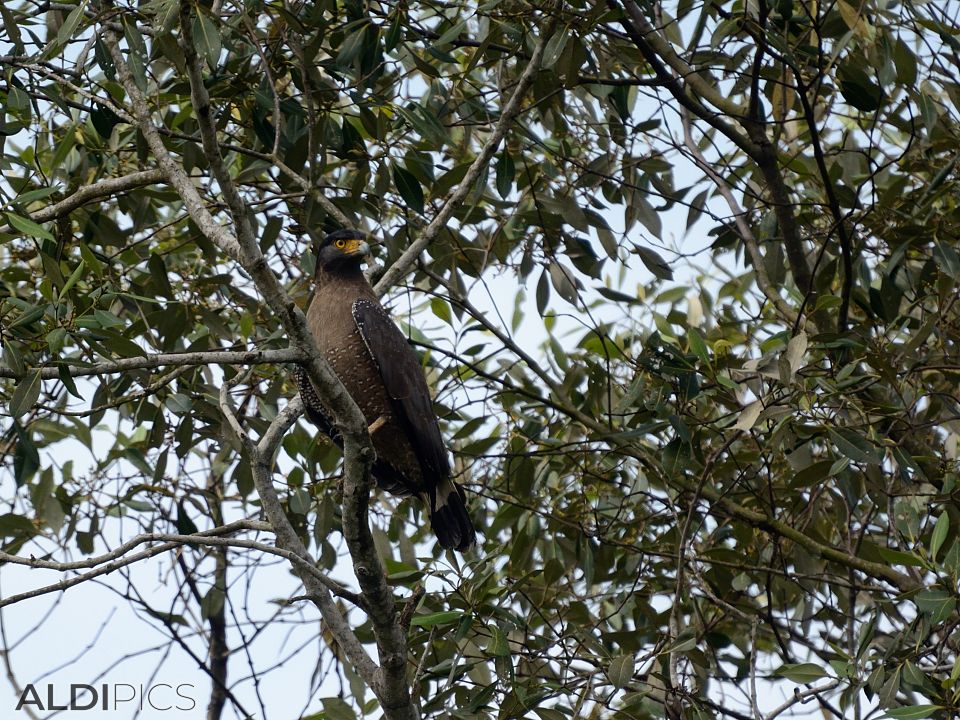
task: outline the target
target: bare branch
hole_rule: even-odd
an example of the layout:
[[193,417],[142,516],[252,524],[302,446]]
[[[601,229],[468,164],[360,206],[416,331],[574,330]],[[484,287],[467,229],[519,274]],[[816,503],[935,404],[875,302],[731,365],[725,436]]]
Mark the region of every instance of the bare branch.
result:
[[830,690],[840,685],[840,679],[833,679],[821,685],[808,688],[802,691],[796,689],[793,696],[788,700],[770,712],[763,716],[765,720],[772,720],[785,712],[795,705],[806,702],[809,698],[814,697],[825,691]]
[[298,393],[290,401],[276,417],[261,437],[258,443],[258,451],[263,457],[273,458],[287,430],[293,425],[303,412],[303,403]]
[[[30,214],[30,219],[38,223],[48,221],[67,214],[89,202],[125,192],[162,181],[166,177],[160,169],[151,169],[113,178],[108,178],[87,186],[82,187],[62,200]],[[1,225],[0,232],[9,232],[10,225]]]
[[[297,362],[305,359],[305,353],[293,348],[276,350],[231,351],[227,350],[180,353],[152,354],[102,362],[90,365],[73,364],[68,360],[56,366],[39,368],[41,379],[59,379],[62,373],[75,377],[108,375],[142,369],[151,369],[167,366],[185,367],[190,366],[213,365],[277,364]],[[17,378],[22,377],[9,368],[0,367],[0,378]],[[28,374],[36,369],[27,369]]]
[[[288,560],[300,570],[311,575],[328,590],[358,606],[363,607],[361,597],[330,578],[313,564],[290,550],[260,542],[238,538],[227,538],[216,536],[211,533],[227,534],[244,529],[253,529],[272,532],[273,528],[267,523],[243,520],[211,530],[189,535],[165,533],[150,533],[138,535],[110,552],[93,558],[70,562],[59,562],[0,553],[0,561],[40,569],[46,569],[64,572],[84,568],[96,568],[90,572],[0,600],[0,607],[11,605],[26,599],[67,589],[92,579],[184,545],[198,545],[236,547],[256,550]],[[126,555],[132,548],[154,542],[163,543],[132,555]]]
[[[32,557],[25,557],[0,551],[0,562],[26,566],[36,569],[46,569],[64,572],[97,567],[105,563],[122,557],[135,547],[143,544],[165,540],[172,543],[172,536],[159,533],[145,533],[132,538],[105,554],[69,562],[59,562]],[[187,538],[182,542],[199,543],[204,540],[245,530],[268,531],[272,529],[268,523],[247,519],[232,522],[226,525],[189,535],[176,535],[177,538]]]
[[[255,487],[261,500],[262,507],[277,538],[279,546],[286,548],[292,558],[297,557],[294,565],[311,601],[317,606],[324,620],[340,646],[355,665],[359,674],[372,689],[376,690],[378,668],[366,652],[333,600],[331,593],[333,589],[323,580],[310,572],[302,572],[306,567],[315,568],[312,559],[287,518],[281,502],[272,482],[273,456],[262,453],[242,428],[229,400],[228,385],[224,384],[220,392],[220,407],[230,427],[240,440],[247,454]],[[275,424],[275,429],[264,436],[270,440],[263,445],[270,449],[279,437],[278,430],[281,424]],[[367,603],[364,598],[354,595],[350,600],[366,609]],[[342,591],[334,593],[342,596]]]

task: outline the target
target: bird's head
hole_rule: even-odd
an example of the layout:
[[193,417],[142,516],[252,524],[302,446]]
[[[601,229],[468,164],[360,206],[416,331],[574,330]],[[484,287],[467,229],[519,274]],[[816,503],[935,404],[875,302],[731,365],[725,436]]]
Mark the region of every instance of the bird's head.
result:
[[370,246],[367,241],[367,234],[352,230],[338,230],[327,235],[319,244],[316,254],[316,268],[317,272],[333,273],[359,269],[361,263],[370,251]]

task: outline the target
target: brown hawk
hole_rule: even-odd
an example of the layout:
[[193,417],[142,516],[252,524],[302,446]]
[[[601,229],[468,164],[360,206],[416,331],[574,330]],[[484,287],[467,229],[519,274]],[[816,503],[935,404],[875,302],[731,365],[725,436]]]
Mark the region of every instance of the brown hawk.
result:
[[[371,472],[379,487],[395,495],[420,497],[429,511],[432,528],[443,548],[465,550],[473,544],[476,534],[465,507],[464,491],[451,480],[449,459],[418,357],[380,303],[361,270],[361,263],[370,250],[363,233],[341,229],[324,237],[316,251],[315,292],[307,312],[307,322],[322,354],[366,418],[377,457]],[[341,439],[305,370],[299,366],[295,375],[308,418],[339,445]]]

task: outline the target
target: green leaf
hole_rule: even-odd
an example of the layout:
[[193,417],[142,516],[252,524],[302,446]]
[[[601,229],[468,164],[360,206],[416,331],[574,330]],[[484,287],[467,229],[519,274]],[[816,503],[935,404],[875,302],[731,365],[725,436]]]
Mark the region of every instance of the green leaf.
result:
[[142,55],[146,55],[146,45],[136,22],[132,16],[123,16],[123,20],[124,36],[131,51],[135,52]]
[[54,236],[40,225],[29,219],[7,211],[6,215],[8,222],[17,230],[26,235],[55,242]]
[[355,31],[348,35],[340,47],[336,60],[336,67],[343,69],[347,69],[351,67],[362,51],[364,43],[365,35],[368,25],[364,24]]
[[943,706],[929,705],[919,705],[908,707],[897,708],[888,710],[884,718],[890,718],[894,720],[918,720],[932,716],[936,712],[943,709]]
[[14,476],[17,487],[24,485],[40,467],[40,460],[38,451],[30,437],[29,431],[14,419],[13,423],[15,432],[17,436],[17,442],[14,457]]
[[883,89],[873,81],[861,67],[860,59],[853,57],[847,60],[840,68],[838,74],[841,93],[848,104],[857,109],[866,112],[874,112],[879,108],[884,95]]
[[31,121],[33,108],[31,102],[30,95],[23,90],[14,86],[9,89],[7,99],[7,111],[10,112],[23,122],[27,123]]
[[883,459],[882,453],[868,440],[854,430],[848,428],[830,429],[828,431],[831,439],[839,451],[853,462],[868,464],[880,464]]
[[80,263],[67,280],[60,292],[61,297],[65,296],[70,291],[83,275],[86,269],[86,263],[82,258]]
[[550,296],[550,289],[548,273],[545,269],[541,274],[537,285],[535,297],[538,311],[541,317],[545,316]]
[[452,324],[452,314],[449,304],[441,298],[433,298],[430,303],[431,309],[436,316],[448,324]]
[[169,625],[178,625],[187,626],[188,624],[186,618],[182,615],[174,613],[169,613],[156,610],[148,606],[144,606],[144,610],[151,616],[156,618]]
[[312,502],[312,500],[308,492],[302,488],[296,488],[291,494],[289,500],[289,505],[291,512],[301,515],[305,515],[309,512]]
[[426,627],[431,627],[450,624],[459,621],[466,615],[461,611],[443,611],[425,615],[419,615],[414,617],[411,622],[411,626]]
[[166,407],[172,412],[179,415],[187,415],[191,413],[193,408],[193,404],[190,397],[182,393],[175,393],[167,398],[165,402]]
[[956,597],[948,591],[939,589],[927,589],[919,593],[914,597],[914,601],[921,612],[930,616],[933,623],[940,623],[950,616],[956,608],[957,604]]
[[64,45],[72,38],[84,16],[84,12],[86,8],[86,2],[81,2],[78,6],[69,13],[60,28],[57,34],[57,40],[60,45]]
[[396,186],[399,193],[408,206],[417,213],[423,213],[424,209],[424,195],[420,183],[414,175],[405,169],[397,165],[393,166],[393,175]]
[[176,528],[178,534],[185,535],[190,535],[198,532],[198,528],[186,511],[184,503],[181,500],[177,505]]
[[203,55],[210,70],[214,71],[218,66],[222,47],[220,34],[215,23],[205,14],[200,11],[195,18],[193,24],[193,34],[197,50]]
[[893,565],[899,565],[919,567],[924,567],[923,559],[914,554],[880,546],[876,548],[877,552],[884,560]]
[[785,664],[773,672],[775,674],[784,677],[794,682],[801,683],[809,683],[825,677],[830,676],[822,666],[812,663],[801,663],[799,664]]
[[759,418],[764,408],[762,400],[756,400],[742,410],[733,428],[737,430],[747,431],[751,429]]
[[937,555],[947,537],[950,527],[950,522],[948,514],[945,510],[938,518],[931,536],[930,545],[930,555],[932,560],[936,560]]
[[896,69],[897,82],[905,86],[913,86],[916,82],[918,74],[917,61],[916,57],[905,41],[901,38],[897,38],[893,53],[893,57]]
[[568,40],[569,36],[569,26],[564,26],[562,30],[554,33],[547,43],[542,56],[541,64],[544,69],[549,69],[555,64],[561,56]]
[[440,122],[436,116],[421,106],[418,105],[412,108],[396,107],[398,114],[428,141],[438,149],[444,146],[450,139],[448,131]]
[[492,626],[490,638],[487,644],[486,649],[487,654],[496,657],[508,657],[510,654],[509,644],[505,633],[497,626]]
[[61,327],[57,327],[50,331],[46,334],[45,339],[52,355],[59,355],[62,351],[66,343],[68,336],[66,329]]
[[578,291],[573,272],[568,268],[557,262],[551,262],[548,267],[551,282],[555,290],[568,302],[575,305],[579,302]]
[[405,14],[400,7],[395,7],[392,14],[393,18],[390,26],[384,39],[384,51],[389,52],[395,48],[399,43],[402,37],[402,33],[404,28],[403,20],[405,19]]
[[22,313],[12,322],[7,325],[8,329],[28,326],[40,319],[45,314],[45,307],[41,306],[26,306]]
[[146,46],[142,36],[134,21],[126,17],[123,22],[124,30],[124,36],[127,41],[128,46],[127,61],[128,67],[136,85],[142,92],[146,92],[147,86],[147,80],[145,64],[146,52]]
[[215,617],[223,610],[225,601],[225,593],[220,587],[212,586],[201,600],[201,616],[205,619]]
[[634,251],[640,258],[643,263],[654,276],[662,280],[673,280],[673,275],[672,269],[660,255],[654,251],[644,246],[636,246]]
[[36,534],[36,530],[32,521],[26,517],[12,513],[0,514],[0,536],[7,537],[14,537],[24,535],[32,535]]
[[506,199],[512,188],[515,176],[515,168],[513,160],[508,151],[504,150],[501,154],[496,165],[496,188],[498,193],[502,198]]
[[90,268],[98,278],[102,278],[105,266],[94,254],[86,242],[79,241],[79,245],[80,253],[82,258],[86,264],[86,266]]
[[607,675],[612,685],[619,689],[624,688],[632,679],[635,668],[635,657],[631,654],[629,655],[621,655],[614,657],[611,661],[607,671]]
[[18,25],[10,9],[5,2],[0,2],[0,18],[3,22],[3,26],[6,31],[9,38],[13,43],[16,55],[24,55],[24,49]]
[[602,296],[617,303],[630,304],[640,304],[642,301],[637,297],[631,296],[613,289],[601,286],[595,288],[596,291]]
[[40,370],[37,370],[29,376],[18,383],[10,400],[9,407],[11,417],[18,418],[34,407],[38,400],[42,385],[40,374]]
[[466,21],[461,21],[454,24],[448,29],[436,40],[435,45],[441,47],[445,46],[459,38],[466,28]]
[[59,378],[61,382],[70,394],[78,399],[83,400],[83,397],[79,393],[68,366],[64,364],[58,364],[57,366]]
[[631,197],[631,201],[630,208],[643,225],[656,237],[659,238],[662,232],[662,224],[659,214],[640,192],[634,192]]
[[356,714],[353,708],[341,698],[332,697],[322,699],[322,704],[324,709],[323,716],[325,720],[356,720]]
[[687,338],[689,349],[705,364],[709,366],[710,362],[709,350],[702,334],[697,328],[690,328],[687,334]]

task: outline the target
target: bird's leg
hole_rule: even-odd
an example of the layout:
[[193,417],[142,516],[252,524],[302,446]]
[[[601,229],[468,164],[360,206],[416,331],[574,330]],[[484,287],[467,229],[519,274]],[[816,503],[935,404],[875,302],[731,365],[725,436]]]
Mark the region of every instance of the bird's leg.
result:
[[368,432],[371,436],[378,430],[385,425],[387,421],[387,417],[381,414],[374,422],[370,424],[368,428]]

